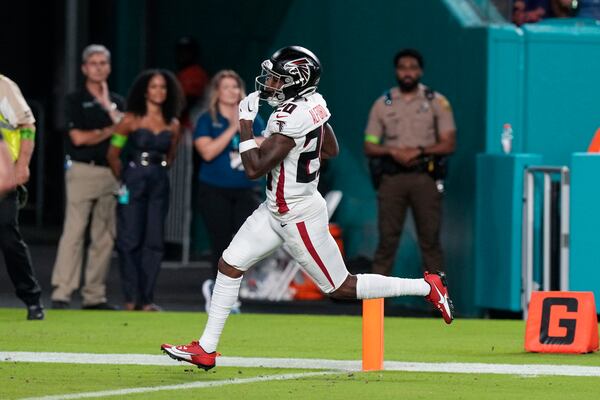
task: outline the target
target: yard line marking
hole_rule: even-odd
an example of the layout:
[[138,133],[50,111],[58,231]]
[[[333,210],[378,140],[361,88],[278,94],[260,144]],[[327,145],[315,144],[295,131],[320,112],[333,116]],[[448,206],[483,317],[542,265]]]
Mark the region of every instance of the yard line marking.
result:
[[182,384],[161,386],[132,388],[79,393],[54,395],[39,397],[34,397],[24,398],[20,400],[51,400],[78,399],[94,397],[124,396],[123,395],[175,390],[183,390],[212,387],[216,387],[228,385],[243,384],[259,382],[287,380],[340,373],[340,371],[322,371],[320,372],[312,372],[288,374],[279,375],[261,376],[251,378],[231,379],[208,382],[195,382]]
[[[561,365],[545,364],[505,364],[471,363],[436,363],[385,361],[383,369],[391,371],[461,373],[524,375],[588,376],[600,377],[600,367],[594,366]],[[0,362],[38,362],[84,364],[111,364],[152,365],[170,366],[183,364],[163,355],[131,354],[103,354],[81,353],[35,352],[0,352]],[[284,358],[218,357],[216,366],[229,367],[255,367],[276,368],[321,369],[345,371],[361,371],[361,361],[342,360]]]

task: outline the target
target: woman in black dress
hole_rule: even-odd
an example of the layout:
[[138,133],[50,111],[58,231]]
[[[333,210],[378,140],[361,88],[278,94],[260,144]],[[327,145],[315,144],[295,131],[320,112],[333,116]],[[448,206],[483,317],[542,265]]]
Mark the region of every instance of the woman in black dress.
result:
[[[173,74],[165,70],[148,70],[141,73],[136,79],[130,91],[127,101],[127,111],[115,130],[107,156],[110,167],[113,173],[121,182],[119,197],[116,246],[119,256],[122,285],[126,310],[140,309],[146,311],[160,311],[160,307],[154,304],[154,290],[164,251],[163,233],[169,198],[169,182],[167,168],[173,161],[180,135],[180,124],[178,120],[184,101],[181,89]],[[120,152],[127,145],[126,158],[121,163]]]

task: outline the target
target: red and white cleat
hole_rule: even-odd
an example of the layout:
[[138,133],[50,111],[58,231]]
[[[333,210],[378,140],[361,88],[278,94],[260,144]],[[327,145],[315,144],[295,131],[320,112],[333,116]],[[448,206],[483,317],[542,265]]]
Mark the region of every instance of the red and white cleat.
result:
[[430,285],[431,289],[430,293],[424,298],[434,305],[441,313],[445,322],[450,325],[453,320],[454,307],[452,301],[449,296],[447,286],[445,275],[443,272],[431,273],[425,270],[424,276],[424,280]]
[[181,345],[161,344],[161,350],[170,357],[179,361],[184,361],[195,365],[205,370],[209,370],[215,366],[216,357],[220,355],[219,353],[215,352],[208,353],[199,345],[198,341],[193,341],[189,344],[185,345]]

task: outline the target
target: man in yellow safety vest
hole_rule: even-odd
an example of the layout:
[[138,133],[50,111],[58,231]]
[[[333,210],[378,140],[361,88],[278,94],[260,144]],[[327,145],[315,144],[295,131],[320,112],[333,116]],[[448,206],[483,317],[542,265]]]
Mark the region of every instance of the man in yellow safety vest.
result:
[[[27,320],[44,320],[44,311],[40,300],[41,289],[34,273],[28,248],[20,234],[18,223],[18,199],[17,190],[13,189],[4,194],[0,201],[0,249],[4,255],[9,276],[15,287],[17,296],[25,303],[28,309]],[[11,184],[18,186],[26,184],[29,179],[29,164],[33,152],[35,140],[35,119],[18,86],[6,76],[0,75],[0,131],[4,141],[7,146],[13,162],[12,171],[14,175]]]

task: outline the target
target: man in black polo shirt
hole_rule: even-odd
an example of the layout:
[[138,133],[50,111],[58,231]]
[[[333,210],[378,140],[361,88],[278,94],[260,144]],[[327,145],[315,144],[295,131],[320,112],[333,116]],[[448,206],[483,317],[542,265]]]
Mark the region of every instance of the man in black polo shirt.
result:
[[52,277],[53,292],[51,297],[53,308],[68,308],[72,293],[79,288],[82,268],[86,228],[90,220],[90,244],[87,250],[84,281],[81,293],[83,300],[82,305],[84,309],[116,309],[107,303],[105,283],[109,268],[115,233],[115,214],[116,200],[114,194],[117,189],[118,184],[107,165],[106,156],[112,134],[115,126],[122,118],[123,102],[122,97],[108,91],[107,79],[111,71],[110,60],[110,53],[103,45],[90,45],[83,50],[81,69],[86,78],[84,88],[69,95],[66,102],[68,133],[66,142],[65,179],[67,200],[64,225]]

